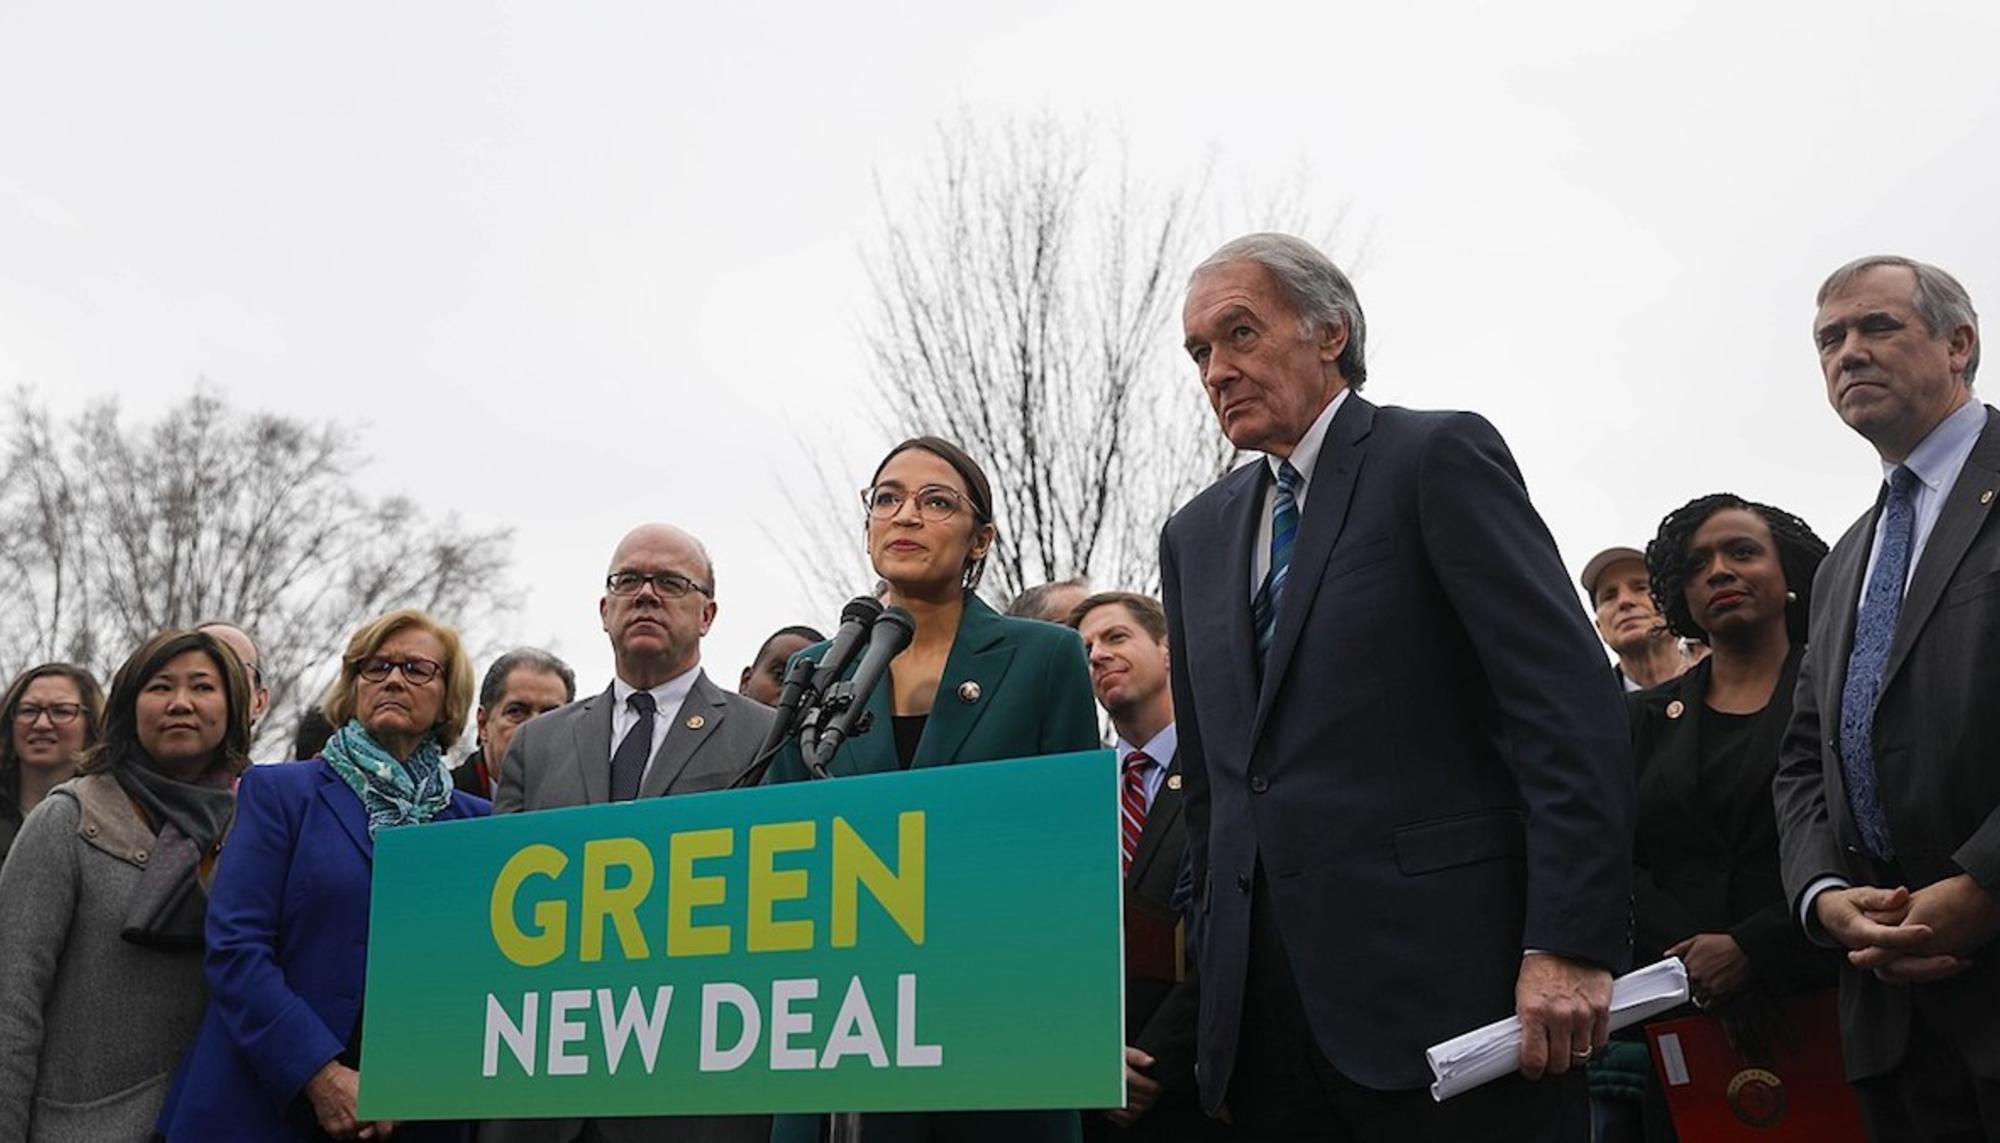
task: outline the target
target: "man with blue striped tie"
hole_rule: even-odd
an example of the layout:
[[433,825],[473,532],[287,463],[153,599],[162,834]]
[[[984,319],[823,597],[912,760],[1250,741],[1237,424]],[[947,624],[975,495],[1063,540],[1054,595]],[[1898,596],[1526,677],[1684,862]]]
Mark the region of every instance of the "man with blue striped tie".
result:
[[1944,270],[1906,258],[1875,255],[1835,270],[1820,289],[1814,332],[1829,400],[1844,422],[1874,446],[1882,465],[1877,501],[1832,548],[1816,579],[1807,648],[1774,789],[1786,886],[1808,936],[1849,950],[1840,995],[1844,1056],[1873,1139],[1917,1141],[2000,1138],[2000,807],[2000,527],[1991,508],[2000,484],[2000,415],[1972,397],[1979,356],[1977,318],[1966,290]]
[[[1589,1131],[1582,1065],[1606,1039],[1611,974],[1626,958],[1633,791],[1623,708],[1557,552],[1498,433],[1478,416],[1378,407],[1362,398],[1364,319],[1350,282],[1314,247],[1288,235],[1253,235],[1227,244],[1193,273],[1184,307],[1186,345],[1226,437],[1260,456],[1187,503],[1165,526],[1161,556],[1188,838],[1201,931],[1199,1077],[1203,1103],[1255,1140],[1585,1140]],[[1524,1022],[1523,1073],[1438,1104],[1429,1096],[1424,1047],[1516,1012]]]

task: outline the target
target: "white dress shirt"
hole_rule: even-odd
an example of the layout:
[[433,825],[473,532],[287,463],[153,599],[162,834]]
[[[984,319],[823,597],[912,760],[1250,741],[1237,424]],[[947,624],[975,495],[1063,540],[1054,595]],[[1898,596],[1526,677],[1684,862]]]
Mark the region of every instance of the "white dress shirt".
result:
[[[1912,545],[1903,589],[1907,590],[1944,504],[1986,425],[1986,409],[1979,400],[1970,400],[1944,419],[1909,455],[1901,467],[1908,467],[1918,480],[1912,496]],[[1814,941],[1832,948],[1835,944],[1819,925],[1815,908],[1816,898],[1827,889],[1850,887],[1843,877],[1825,876],[1810,884],[1801,898],[1801,922]],[[1866,599],[1868,581],[1873,578],[1883,538],[1878,527],[1871,546],[1860,598]],[[1884,461],[1882,467],[1885,484],[1898,466]],[[1829,725],[1822,719],[1822,734]],[[1837,721],[1830,728],[1838,734]]]
[[[680,710],[700,670],[698,665],[650,690],[656,704],[651,746],[648,752],[646,772],[650,772],[651,767],[671,727],[678,719]],[[629,731],[638,723],[639,715],[629,707],[628,700],[638,690],[620,678],[614,678],[613,695],[615,702],[612,718],[612,745],[606,761],[615,756],[619,746]]]
[[1277,488],[1275,479],[1283,462],[1288,459],[1300,478],[1294,497],[1302,521],[1318,455],[1332,420],[1352,390],[1344,387],[1319,415],[1295,446],[1289,459],[1266,454],[1264,458],[1275,480],[1264,489],[1256,542],[1253,548],[1249,592],[1254,600],[1270,571],[1273,530],[1272,519]]
[[1145,803],[1149,813],[1164,779],[1166,770],[1177,750],[1177,733],[1175,724],[1170,722],[1143,746],[1135,747],[1120,736],[1115,740],[1115,747],[1121,770],[1126,758],[1136,749],[1145,754],[1149,762],[1141,774]]

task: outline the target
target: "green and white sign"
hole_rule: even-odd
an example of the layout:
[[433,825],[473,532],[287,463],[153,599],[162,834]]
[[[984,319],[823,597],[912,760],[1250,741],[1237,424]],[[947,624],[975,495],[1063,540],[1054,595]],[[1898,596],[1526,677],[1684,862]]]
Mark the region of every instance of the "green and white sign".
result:
[[1121,926],[1116,760],[1106,751],[622,803],[383,831],[376,846],[363,1042],[361,1116],[400,1119],[1095,1107],[1123,1103]]

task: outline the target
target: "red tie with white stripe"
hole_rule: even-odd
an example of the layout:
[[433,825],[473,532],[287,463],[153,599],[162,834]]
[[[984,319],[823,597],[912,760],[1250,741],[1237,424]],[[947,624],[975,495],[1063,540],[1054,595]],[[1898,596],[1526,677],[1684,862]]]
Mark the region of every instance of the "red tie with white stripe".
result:
[[1135,750],[1124,759],[1121,793],[1121,826],[1122,870],[1128,872],[1133,861],[1142,835],[1148,810],[1145,776],[1151,761],[1143,752]]

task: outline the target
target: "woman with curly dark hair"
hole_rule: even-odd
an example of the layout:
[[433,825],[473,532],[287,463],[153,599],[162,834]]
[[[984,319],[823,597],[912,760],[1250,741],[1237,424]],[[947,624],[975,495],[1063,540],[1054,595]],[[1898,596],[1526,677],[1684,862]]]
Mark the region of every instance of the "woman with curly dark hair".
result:
[[[1782,888],[1771,785],[1805,639],[1813,576],[1828,547],[1798,516],[1725,493],[1697,498],[1666,516],[1645,553],[1651,590],[1664,621],[1675,634],[1708,644],[1713,653],[1679,678],[1631,697],[1632,729],[1638,788],[1638,821],[1634,870],[1635,954],[1641,961],[1676,955],[1686,964],[1694,1003],[1720,1019],[1740,1053],[1765,1056],[1774,1026],[1772,1000],[1832,985],[1838,954],[1811,944],[1802,934]],[[1656,1092],[1648,1116],[1648,1139],[1673,1137]]]

